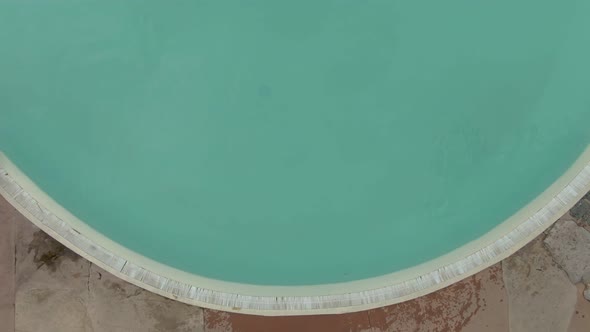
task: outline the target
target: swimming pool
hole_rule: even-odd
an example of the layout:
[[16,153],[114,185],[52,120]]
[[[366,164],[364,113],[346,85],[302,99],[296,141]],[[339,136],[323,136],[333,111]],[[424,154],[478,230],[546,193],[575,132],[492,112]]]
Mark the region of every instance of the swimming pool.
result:
[[226,310],[266,314],[292,314],[354,311],[397,302],[430,292],[497,262],[540,233],[590,188],[590,90],[590,1],[497,1],[487,4],[462,1],[419,3],[415,1],[360,2],[302,1],[288,4],[269,1],[182,1],[171,5],[156,1],[3,1],[0,5],[0,97],[0,192],[36,224],[75,251],[122,278],[163,295],[189,303]]

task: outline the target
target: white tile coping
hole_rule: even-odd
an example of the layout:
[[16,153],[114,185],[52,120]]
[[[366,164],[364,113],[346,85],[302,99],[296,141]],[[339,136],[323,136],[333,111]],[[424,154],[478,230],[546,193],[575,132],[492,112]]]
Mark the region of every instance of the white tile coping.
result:
[[32,222],[67,247],[97,265],[124,280],[160,295],[186,303],[219,310],[262,315],[292,315],[342,313],[360,311],[406,301],[435,291],[476,273],[504,259],[540,234],[568,210],[590,190],[590,148],[589,146],[575,164],[555,183],[531,203],[500,225],[480,238],[434,260],[402,271],[379,277],[335,284],[310,286],[262,286],[225,282],[202,277],[175,269],[142,256],[110,240],[75,217],[45,194],[0,152],[0,194]]

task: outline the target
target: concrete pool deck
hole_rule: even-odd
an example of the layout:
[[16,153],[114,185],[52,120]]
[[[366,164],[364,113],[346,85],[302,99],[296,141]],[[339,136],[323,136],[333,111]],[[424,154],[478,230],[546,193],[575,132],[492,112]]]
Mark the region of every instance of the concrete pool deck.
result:
[[223,312],[195,307],[161,297],[118,279],[91,263],[81,258],[34,226],[4,200],[0,198],[0,301],[0,332],[71,331],[197,331],[217,332],[234,331],[359,331],[367,332],[388,331],[434,331],[441,332],[464,331],[521,331],[582,332],[590,330],[590,303],[583,298],[584,283],[590,281],[590,196],[587,195],[553,226],[528,245],[504,261],[448,287],[426,296],[399,304],[367,311],[341,315],[278,317],[261,317]]

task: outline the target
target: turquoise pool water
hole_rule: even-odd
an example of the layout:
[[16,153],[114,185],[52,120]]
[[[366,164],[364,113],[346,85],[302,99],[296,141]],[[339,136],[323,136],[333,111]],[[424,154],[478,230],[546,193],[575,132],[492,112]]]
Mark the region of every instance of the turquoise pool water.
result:
[[94,229],[135,252],[190,273],[221,280],[264,285],[312,285],[357,280],[392,273],[433,259],[480,237],[519,210],[560,177],[590,143],[590,1],[500,0],[486,3],[470,1],[300,1],[288,3],[273,1],[127,1],[3,0],[0,6],[0,149],[51,197]]

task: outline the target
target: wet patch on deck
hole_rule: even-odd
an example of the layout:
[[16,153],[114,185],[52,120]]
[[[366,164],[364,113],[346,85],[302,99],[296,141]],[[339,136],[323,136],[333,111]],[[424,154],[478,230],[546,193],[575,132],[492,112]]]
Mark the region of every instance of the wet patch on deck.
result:
[[33,260],[38,269],[45,267],[54,273],[61,263],[67,260],[75,262],[81,257],[56,240],[51,237],[41,230],[37,230],[33,235],[33,239],[29,243],[27,249],[27,253],[34,252]]

